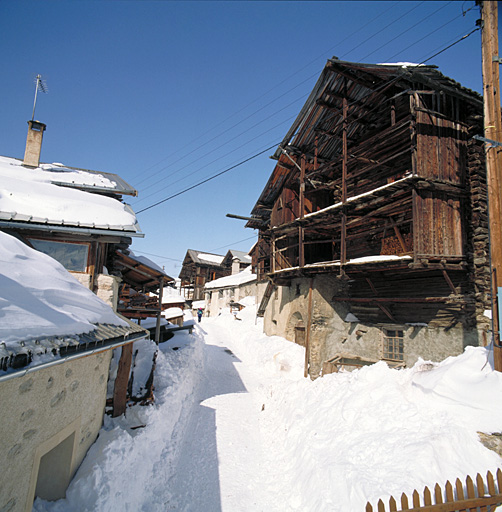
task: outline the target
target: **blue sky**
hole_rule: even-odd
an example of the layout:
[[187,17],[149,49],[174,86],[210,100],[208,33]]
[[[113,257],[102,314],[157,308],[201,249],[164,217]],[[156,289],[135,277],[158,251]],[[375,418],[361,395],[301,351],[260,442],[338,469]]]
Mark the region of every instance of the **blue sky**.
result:
[[[28,120],[32,113],[35,77],[39,72],[47,83],[49,94],[39,94],[35,118],[47,124],[40,160],[117,173],[139,191],[139,197],[129,201],[136,212],[187,188],[279,142],[290,127],[329,57],[360,62],[421,62],[474,29],[480,13],[474,2],[423,2],[209,1],[0,1],[0,37],[4,70],[1,85],[0,155],[23,158]],[[226,212],[248,216],[275,165],[269,152],[195,189],[137,215],[146,238],[134,241],[132,249],[165,267],[166,273],[177,278],[182,260],[188,248],[223,254],[230,248],[248,251],[256,239],[254,230],[244,229],[244,222],[225,218]],[[480,31],[430,61],[464,86],[482,92]]]

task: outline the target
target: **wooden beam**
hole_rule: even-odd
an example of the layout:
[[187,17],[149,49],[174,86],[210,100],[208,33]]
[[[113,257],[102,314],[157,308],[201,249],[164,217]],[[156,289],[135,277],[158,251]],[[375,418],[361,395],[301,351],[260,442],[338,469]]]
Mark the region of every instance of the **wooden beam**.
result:
[[304,375],[305,379],[309,374],[310,354],[310,340],[312,317],[312,300],[313,278],[311,278],[309,284],[308,302],[307,325],[306,339],[305,354]]
[[443,275],[452,292],[452,293],[457,294],[457,291],[453,283],[446,270],[443,269],[442,272]]
[[450,296],[448,297],[425,297],[421,298],[413,297],[415,298],[392,297],[363,297],[365,298],[357,297],[333,297],[331,300],[335,302],[368,303],[414,303],[418,304],[425,303],[466,303],[471,301],[466,301],[464,296],[456,296],[454,297]]
[[390,221],[396,235],[399,241],[402,248],[403,252],[408,252],[408,249],[399,229],[396,223],[393,218],[389,216]]
[[[397,323],[395,319],[390,312],[386,307],[379,303],[378,302],[378,306],[385,315],[392,321],[396,323]],[[369,277],[365,277],[366,280],[375,296],[379,295],[375,287]]]
[[[304,155],[302,155],[301,160],[300,187],[299,207],[300,209],[300,218],[303,219],[305,214],[305,170],[306,164]],[[299,267],[301,268],[305,265],[304,248],[304,230],[301,224],[298,229],[299,239]]]
[[133,343],[131,343],[122,346],[121,356],[118,365],[117,373],[114,385],[113,400],[113,408],[112,417],[116,417],[121,415],[126,411],[127,397],[127,389],[132,359]]

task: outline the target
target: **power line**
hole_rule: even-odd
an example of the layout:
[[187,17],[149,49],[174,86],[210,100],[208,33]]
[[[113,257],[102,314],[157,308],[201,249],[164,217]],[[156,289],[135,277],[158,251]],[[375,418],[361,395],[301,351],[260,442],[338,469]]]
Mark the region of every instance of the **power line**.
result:
[[[232,138],[223,144],[215,148],[180,168],[165,176],[166,179],[178,173],[197,162],[205,158],[219,149],[240,137],[263,122],[273,117],[282,111],[288,108],[307,96],[309,94],[304,94],[287,105],[276,111],[261,121],[255,124]],[[189,174],[185,175],[182,179],[184,179],[192,175],[202,169],[228,155],[235,151],[236,149],[207,164],[201,168]],[[284,121],[261,134],[262,135],[282,124],[287,121]],[[158,184],[154,183],[143,190],[145,191]],[[253,139],[249,139],[244,145],[256,139],[256,137]],[[139,201],[146,199],[151,196],[145,196]],[[239,146],[238,150],[243,146]]]
[[435,57],[454,46],[455,45],[466,39],[474,33],[478,31],[482,27],[477,27],[470,32],[446,47],[434,54],[430,57],[425,60],[424,60],[419,64],[424,64],[430,60]]
[[141,213],[161,204],[182,194],[187,192],[224,174],[240,166],[272,149],[277,146],[278,141],[271,146],[252,156],[210,177],[184,190],[170,196],[147,207],[143,209],[138,211],[137,214]]
[[353,52],[358,48],[376,36],[384,31],[389,27],[395,23],[403,18],[421,5],[425,3],[426,2],[422,1],[400,16],[395,20],[391,22],[375,33],[367,38],[356,46],[356,47],[349,51],[349,52],[345,54],[348,55]]
[[183,260],[176,259],[158,255],[134,249],[134,253],[144,254],[150,256],[156,257],[162,259],[168,260],[176,262],[182,262]]
[[250,240],[257,237],[257,236],[255,233],[253,236],[237,241],[214,249],[210,249],[210,251],[215,251],[229,247],[230,247],[239,243]]
[[440,7],[432,13],[427,16],[410,27],[407,28],[382,45],[372,51],[360,59],[364,60],[397,39],[410,30],[414,28],[419,25],[444,8],[448,5],[452,3],[451,1]]
[[[297,75],[302,71],[310,66],[323,56],[330,52],[340,44],[348,40],[356,35],[385,14],[395,6],[391,4],[388,8],[362,26],[357,30],[353,32],[347,37],[338,42],[327,50],[319,55],[301,68],[289,75],[265,92],[261,94],[249,103],[203,133],[181,148],[144,170],[146,172],[193,144],[193,140],[197,140],[212,132],[227,121],[246,109],[276,89],[291,78]],[[262,110],[312,78],[318,75],[318,71],[292,88],[278,96],[267,104],[234,125],[234,127],[248,119],[253,115]],[[148,180],[156,174],[166,168],[166,167],[145,178],[136,185],[143,183]],[[204,146],[199,146],[187,154],[191,154]],[[228,130],[226,130],[211,139],[211,141],[220,136]],[[185,155],[169,165],[176,163],[187,156]]]
[[[203,144],[198,146],[188,153],[188,155],[197,151],[225,133],[229,131],[287,94],[312,78],[318,75],[318,71],[310,76],[299,84],[280,95],[245,118]],[[358,45],[351,50],[349,54],[366,42],[374,37],[401,19],[426,2],[422,1],[391,22]],[[264,96],[292,77],[297,75],[301,71],[306,68],[317,60],[317,58],[312,61],[279,83],[264,94]],[[139,183],[142,183],[150,179],[157,175],[165,169],[184,159],[187,155],[185,155],[174,162],[157,171],[151,176],[146,178]],[[360,31],[365,27],[380,17],[393,7],[391,6],[374,19],[367,23],[357,31],[353,33],[348,37],[340,42],[346,41],[356,33]],[[243,110],[260,99],[260,97],[254,100],[249,104],[227,118],[227,120]],[[244,133],[273,116],[273,114],[247,130]],[[219,146],[215,150],[231,142],[227,141]],[[207,130],[201,137],[208,133],[213,130]],[[187,166],[177,170],[173,173],[179,172]],[[192,142],[191,142],[183,147],[188,147]],[[197,161],[205,157],[203,156],[196,160]],[[220,126],[223,122],[215,126]],[[156,185],[152,184],[149,188]],[[172,173],[166,177],[170,177]]]
[[455,21],[460,17],[464,17],[466,13],[474,8],[474,6],[467,10],[468,11],[463,11],[461,15],[454,18],[433,30],[427,34],[411,44],[404,48],[399,50],[398,52],[387,58],[388,61],[399,55],[405,52],[405,51],[431,36],[433,34],[437,32]]
[[296,115],[291,116],[251,139],[250,139],[236,148],[225,154],[206,164],[198,169],[167,185],[159,189],[155,192],[144,197],[136,202],[136,204],[140,203],[153,196],[165,190],[202,170],[213,164],[217,162],[223,158],[237,151],[247,145],[251,142],[261,137],[267,133],[282,125],[287,122],[296,117],[297,113]]
[[[137,214],[141,213],[161,204],[202,185],[234,169],[272,149],[277,146],[280,142],[274,144],[271,146],[236,164],[196,184],[168,197],[149,206],[137,212]],[[480,29],[480,27],[476,27],[476,28],[426,59],[422,60],[417,66],[422,65],[464,40]],[[368,95],[378,91],[378,87],[376,90],[372,90]],[[397,77],[392,81],[396,81],[402,77]],[[381,85],[387,87],[390,83],[383,84]],[[358,98],[358,102],[360,102],[362,98]],[[353,115],[354,111],[350,114]]]

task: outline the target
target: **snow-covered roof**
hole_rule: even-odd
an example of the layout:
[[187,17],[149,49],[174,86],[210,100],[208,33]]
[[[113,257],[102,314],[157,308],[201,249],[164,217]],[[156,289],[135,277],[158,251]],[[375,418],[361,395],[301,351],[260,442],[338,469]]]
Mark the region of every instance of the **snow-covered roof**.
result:
[[129,253],[128,256],[138,262],[162,273],[165,274],[164,270],[154,262],[148,258],[144,256],[136,255],[133,251],[129,249]]
[[35,353],[39,353],[72,345],[87,344],[143,331],[131,326],[129,322],[115,314],[111,308],[88,289],[82,285],[54,259],[29,247],[12,236],[0,231],[0,307],[2,314],[0,325],[0,357],[4,358],[25,352],[31,347]]
[[230,257],[233,259],[237,259],[244,263],[251,263],[251,258],[246,252],[242,251],[233,250],[229,250],[225,258],[226,259]]
[[210,289],[230,287],[241,285],[256,280],[257,276],[252,273],[251,265],[245,269],[239,273],[232,275],[223,277],[210,282],[206,283],[205,288]]
[[223,256],[205,253],[199,253],[198,256],[199,260],[211,263],[221,264],[224,258]]
[[169,308],[163,311],[162,316],[167,320],[169,320],[175,318],[182,317],[183,315],[183,311],[181,308],[177,307],[172,307],[174,308]]
[[188,257],[195,263],[204,264],[214,266],[220,266],[224,259],[223,255],[214,254],[212,253],[208,253],[196,250],[188,249],[185,259]]
[[103,174],[46,164],[34,169],[24,167],[21,160],[0,156],[0,225],[11,227],[31,227],[35,225],[65,230],[69,228],[113,231],[124,232],[129,236],[142,236],[136,217],[130,206],[114,198],[103,195],[103,192],[118,194],[124,193],[125,187],[118,187],[116,182]]

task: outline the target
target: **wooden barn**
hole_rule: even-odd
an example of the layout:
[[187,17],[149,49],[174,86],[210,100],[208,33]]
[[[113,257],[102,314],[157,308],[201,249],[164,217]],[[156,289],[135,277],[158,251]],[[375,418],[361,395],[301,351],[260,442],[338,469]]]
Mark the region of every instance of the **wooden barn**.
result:
[[251,264],[251,257],[242,251],[230,250],[224,255],[220,255],[199,251],[189,249],[186,254],[183,263],[179,276],[181,283],[181,289],[184,297],[190,300],[200,300],[204,299],[204,287],[206,283],[225,276],[237,274]]
[[441,74],[435,66],[379,65],[344,62],[334,58],[328,61],[302,110],[274,154],[276,165],[246,225],[259,230],[259,241],[253,252],[253,266],[261,279],[270,280],[258,313],[264,314],[266,334],[279,334],[307,345],[309,373],[317,377],[324,363],[343,353],[375,360],[386,359],[412,364],[420,357],[436,360],[462,352],[466,345],[487,344],[488,319],[482,314],[490,307],[485,161],[483,145],[471,137],[482,133],[483,97]]

